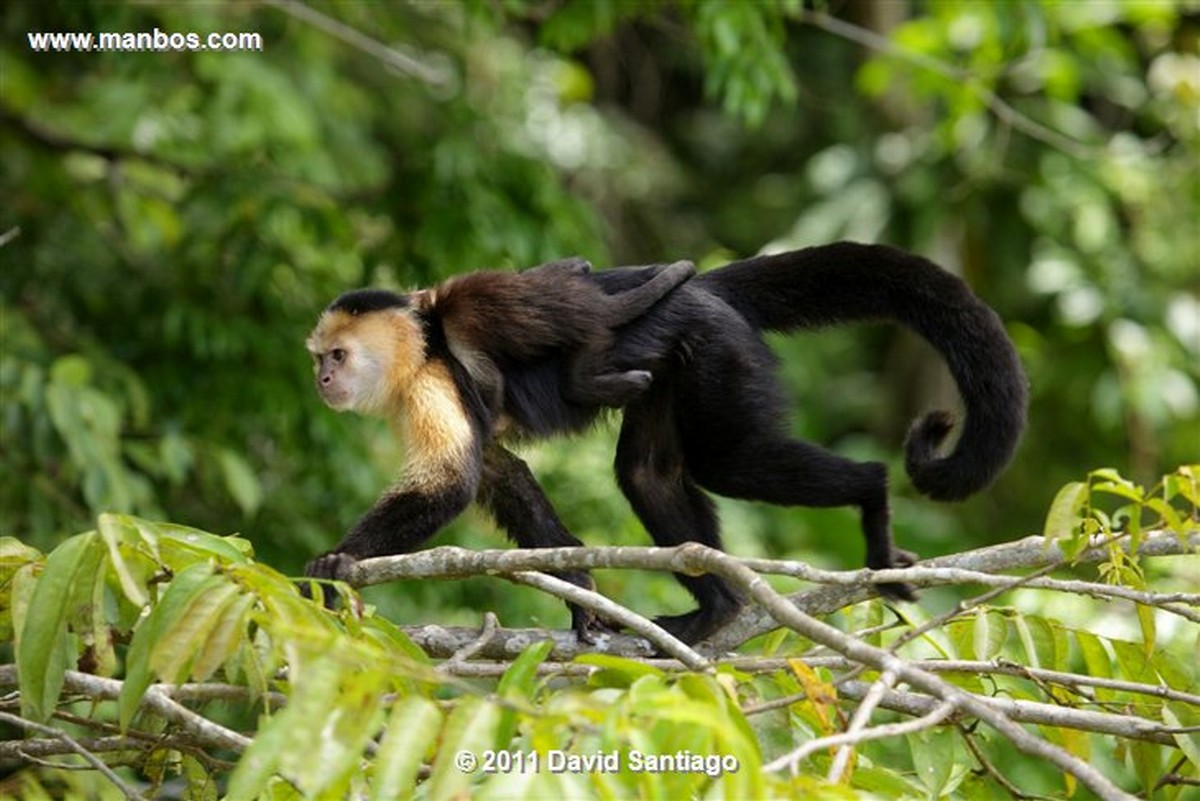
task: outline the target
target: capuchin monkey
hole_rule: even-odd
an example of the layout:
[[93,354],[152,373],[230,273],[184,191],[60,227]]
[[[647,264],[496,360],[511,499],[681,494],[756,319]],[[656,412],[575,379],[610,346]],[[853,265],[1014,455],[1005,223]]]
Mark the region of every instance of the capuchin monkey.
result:
[[[474,302],[490,310],[492,330],[466,323],[475,311],[467,297],[447,308],[437,289],[429,297],[350,293],[327,308],[308,344],[318,364],[318,388],[329,406],[388,415],[408,439],[408,468],[399,486],[385,494],[333,551],[308,564],[306,576],[337,579],[355,559],[412,551],[475,499],[522,548],[581,544],[565,528],[525,464],[501,445],[505,438],[546,436],[585,428],[601,411],[602,402],[586,399],[579,364],[605,378],[647,372],[652,380],[625,402],[615,466],[619,485],[658,546],[692,541],[721,549],[717,516],[706,491],[735,498],[814,507],[855,506],[860,510],[868,568],[881,569],[913,564],[915,556],[892,545],[885,464],[849,460],[787,434],[787,399],[762,332],[806,329],[862,320],[895,320],[927,339],[945,358],[966,407],[956,444],[943,456],[941,447],[957,423],[949,412],[933,411],[914,422],[906,444],[906,470],[917,489],[935,500],[960,500],[988,486],[1013,456],[1025,422],[1028,383],[1000,319],[959,279],[923,258],[889,247],[845,242],[734,262],[670,288],[643,313],[597,313],[611,323],[598,348],[568,337],[554,346],[513,351],[497,339],[530,312],[480,283]],[[745,600],[718,575],[677,576],[699,604],[692,612],[655,621],[684,642],[700,641],[731,620]],[[565,262],[524,273],[557,275],[561,291],[588,281],[617,303],[667,272],[661,265],[588,272]],[[588,641],[601,624],[586,611],[571,606],[573,629]],[[911,601],[915,590],[906,584],[879,584],[881,595]],[[563,577],[589,588],[591,578],[581,571]]]
[[[511,454],[484,451],[498,435],[577,430],[589,424],[603,407],[619,407],[645,390],[652,380],[648,370],[631,369],[614,372],[607,365],[614,330],[639,316],[696,272],[693,263],[684,261],[644,268],[630,287],[606,291],[588,277],[590,265],[582,259],[564,259],[521,272],[483,271],[452,278],[432,289],[403,294],[371,288],[344,293],[325,310],[305,344],[315,362],[317,392],[331,408],[384,416],[407,445],[407,467],[401,480],[354,527],[334,551],[308,565],[306,575],[335,579],[346,560],[410,551],[460,513],[476,495],[484,474],[494,474]],[[573,607],[574,628],[584,634],[595,625],[590,615]],[[513,499],[496,495],[490,505],[497,519],[508,520],[505,508]],[[533,366],[520,382],[507,382],[507,373]],[[516,518],[509,530],[521,545],[525,528]],[[564,577],[590,588],[590,577],[572,573]],[[541,514],[555,516],[547,501]],[[562,528],[561,537],[580,544]]]

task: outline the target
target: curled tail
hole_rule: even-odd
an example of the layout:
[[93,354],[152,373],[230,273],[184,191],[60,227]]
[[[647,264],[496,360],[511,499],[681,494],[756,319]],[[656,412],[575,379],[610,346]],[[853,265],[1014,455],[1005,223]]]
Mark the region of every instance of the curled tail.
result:
[[759,329],[781,331],[818,327],[860,320],[895,320],[914,330],[932,344],[945,359],[963,398],[966,416],[958,442],[947,456],[937,452],[954,426],[954,416],[944,411],[929,412],[913,424],[906,443],[906,469],[917,489],[936,500],[959,500],[987,486],[1010,460],[1024,427],[1027,402],[1027,381],[1015,351],[997,315],[971,292],[966,283],[924,258],[886,246],[844,242],[739,261],[692,280],[728,303]]

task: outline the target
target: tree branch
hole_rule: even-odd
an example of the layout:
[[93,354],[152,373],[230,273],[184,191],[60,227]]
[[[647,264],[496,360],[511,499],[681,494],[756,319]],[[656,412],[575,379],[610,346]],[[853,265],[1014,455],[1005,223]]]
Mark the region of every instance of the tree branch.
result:
[[1023,114],[1003,99],[992,89],[982,86],[969,71],[960,69],[941,60],[902,48],[888,38],[872,31],[836,18],[821,11],[805,10],[800,13],[800,20],[829,33],[938,75],[961,86],[974,95],[1000,120],[1030,137],[1077,159],[1094,159],[1101,149],[1097,146],[1078,141]]
[[1035,737],[980,698],[948,683],[929,672],[921,670],[882,649],[860,641],[797,609],[753,571],[721,552],[694,543],[684,546],[694,560],[739,586],[768,611],[775,620],[814,642],[824,645],[856,662],[894,673],[901,680],[985,722],[1027,755],[1046,760],[1075,777],[1104,801],[1131,801],[1134,797],[1124,792],[1097,770],[1060,747]]
[[[1188,606],[1200,606],[1200,595],[1147,593],[1098,583],[996,575],[1005,571],[1045,568],[1069,563],[1056,542],[1034,536],[1013,542],[933,559],[905,569],[838,571],[819,570],[799,561],[752,559],[735,560],[750,570],[823,583],[827,586],[791,594],[787,599],[807,614],[824,615],[874,596],[873,584],[882,581],[908,582],[921,586],[978,582],[1004,589],[1021,585],[1068,592],[1084,591],[1094,596],[1143,603],[1191,619],[1200,619]],[[670,548],[630,547],[586,547],[474,551],[447,545],[415,553],[362,560],[352,565],[345,579],[354,586],[365,586],[403,579],[450,578],[529,571],[558,572],[595,569],[647,569],[696,575],[699,568],[681,555],[689,544]],[[703,653],[723,653],[778,626],[762,608],[748,606],[730,623],[709,640]],[[1137,552],[1146,557],[1186,554],[1200,549],[1200,529],[1182,537],[1167,531],[1148,532]],[[1105,547],[1092,547],[1073,560],[1077,564],[1103,562],[1110,555]],[[566,639],[557,638],[553,658],[568,659],[579,651]],[[596,651],[628,653],[629,643],[615,638]],[[444,635],[446,628],[428,631]],[[501,649],[506,637],[500,630]]]
[[[142,706],[177,726],[198,744],[205,747],[227,749],[241,752],[250,745],[251,739],[211,721],[185,707],[171,697],[169,688],[159,685],[150,685],[141,702]],[[82,694],[94,699],[114,700],[119,696],[123,683],[117,680],[69,670],[65,673],[63,687],[65,692]],[[18,686],[17,673],[15,665],[0,665],[0,686]]]
[[[987,574],[1071,564],[1057,542],[1038,536],[1031,536],[1016,541],[926,560],[911,568],[885,572],[889,576],[906,576],[905,571],[947,568],[976,571]],[[875,593],[869,583],[839,582],[835,584],[790,594],[788,598],[797,608],[816,616],[828,614],[872,597]],[[757,607],[747,607],[736,619],[709,639],[708,646],[718,652],[731,650],[748,640],[772,630],[777,626],[770,616]],[[1176,556],[1200,552],[1200,529],[1195,529],[1182,536],[1166,530],[1148,531],[1138,550],[1138,555],[1144,557]],[[1094,564],[1108,560],[1107,548],[1093,546],[1074,559],[1073,564]],[[855,571],[843,575],[870,574],[870,571]],[[760,560],[752,560],[747,565],[758,566]],[[919,578],[912,583],[921,584]]]
[[584,589],[564,580],[542,573],[531,571],[517,571],[507,577],[517,582],[542,589],[563,599],[597,612],[604,617],[629,628],[641,635],[664,652],[674,656],[690,669],[704,671],[710,668],[708,661],[687,645],[649,620],[608,599],[594,591]]
[[407,55],[352,27],[295,0],[262,0],[266,4],[272,6],[378,60],[395,70],[434,86],[446,86],[451,82],[446,70],[439,70]]
[[[1058,727],[1123,738],[1169,745],[1173,744],[1175,731],[1169,727],[1135,716],[1074,709],[1060,705],[970,694],[977,703],[987,706],[1013,724],[1024,723]],[[878,704],[882,708],[913,716],[928,714],[939,705],[938,697],[916,692],[889,691]],[[873,685],[863,681],[851,681],[839,687],[839,694],[851,700],[864,700]]]
[[144,801],[144,796],[128,785],[110,768],[92,752],[66,733],[58,729],[28,720],[20,716],[0,711],[0,721],[41,735],[59,743],[63,749],[60,753],[73,753],[80,756],[93,768],[98,771],[122,793],[125,797],[134,801]]
[[[1172,731],[1142,718],[1060,708],[1053,705],[991,699],[973,695],[894,655],[826,625],[771,588],[754,569],[826,582],[845,597],[869,592],[864,585],[878,581],[912,580],[926,584],[968,580],[994,584],[993,571],[1056,566],[1066,560],[1054,543],[1035,537],[1020,542],[938,560],[903,570],[838,572],[818,571],[802,563],[738,559],[694,543],[667,549],[641,548],[584,548],[473,552],[457,548],[441,548],[404,556],[365,560],[356,564],[348,577],[355,584],[375,583],[401,577],[441,577],[488,573],[518,573],[532,569],[553,571],[622,567],[659,569],[693,575],[708,572],[721,575],[742,589],[761,606],[760,612],[855,663],[890,673],[920,692],[904,694],[926,706],[940,702],[989,724],[1024,753],[1049,761],[1078,779],[1104,800],[1130,798],[1099,772],[1061,748],[1032,735],[1017,723],[1024,720],[1076,727],[1140,739],[1169,742]],[[1122,598],[1187,615],[1200,598],[1191,594],[1125,594],[1099,584],[1061,581],[1042,585],[1048,589],[1077,592],[1084,590],[1104,598]],[[1146,536],[1138,552],[1144,555],[1191,552],[1200,542],[1200,530],[1185,537],[1159,531]],[[999,588],[1048,581],[1040,576],[1006,577]],[[1093,547],[1074,562],[1100,561],[1109,557],[1107,548]],[[881,705],[886,706],[897,694],[883,687]],[[865,718],[861,718],[853,735],[865,731]],[[853,692],[858,683],[848,682],[842,692]],[[921,710],[921,716],[931,715],[935,708]],[[801,599],[821,590],[798,594]],[[501,632],[488,639],[495,643]]]

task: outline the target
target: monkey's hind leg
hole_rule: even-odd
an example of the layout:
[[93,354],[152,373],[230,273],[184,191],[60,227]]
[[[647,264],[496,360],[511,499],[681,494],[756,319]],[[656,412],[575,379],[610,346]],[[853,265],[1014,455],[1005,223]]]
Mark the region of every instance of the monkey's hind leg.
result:
[[[488,512],[499,526],[522,548],[581,546],[581,542],[566,529],[525,463],[519,458],[499,445],[492,444],[485,450],[480,488],[476,499]],[[579,641],[593,645],[596,635],[611,632],[612,627],[592,611],[568,602],[573,628]],[[584,589],[595,590],[594,582],[586,571],[567,571],[555,575]]]
[[622,407],[642,394],[652,383],[652,374],[645,370],[631,370],[620,372],[604,372],[609,348],[607,343],[589,345],[577,352],[570,365],[564,388],[564,396],[572,402],[587,406]]
[[[671,417],[669,392],[656,389],[646,399],[627,409],[617,448],[616,465],[618,480],[622,490],[657,545],[668,548],[691,540],[721,550],[718,519],[711,499],[694,483],[683,464],[683,455]],[[675,574],[678,580],[696,600],[699,608],[683,614],[655,618],[655,623],[682,641],[691,644],[705,639],[734,618],[745,602],[739,591],[719,576],[708,574],[697,576]]]
[[[875,569],[911,566],[917,559],[913,553],[895,547],[891,533],[886,466],[877,462],[855,462],[803,441],[788,438],[764,425],[737,443],[717,441],[695,444],[689,449],[688,460],[702,486],[725,496],[776,504],[815,507],[857,506],[860,510],[866,549],[865,566]],[[875,586],[882,596],[898,600],[916,600],[915,589],[904,583],[882,583]]]

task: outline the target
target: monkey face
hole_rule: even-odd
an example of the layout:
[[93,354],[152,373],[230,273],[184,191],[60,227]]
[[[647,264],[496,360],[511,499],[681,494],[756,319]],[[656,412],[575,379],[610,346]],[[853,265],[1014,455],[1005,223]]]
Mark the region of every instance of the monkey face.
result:
[[370,380],[364,381],[361,370],[357,371],[347,365],[350,351],[342,347],[336,347],[326,353],[313,353],[315,365],[315,381],[317,391],[327,405],[336,410],[345,410],[355,408],[353,388],[369,384]]
[[337,310],[324,312],[305,344],[313,358],[316,388],[323,401],[334,410],[386,415],[405,398],[405,390],[424,357],[423,340],[419,324],[407,310],[386,309],[358,314]]

